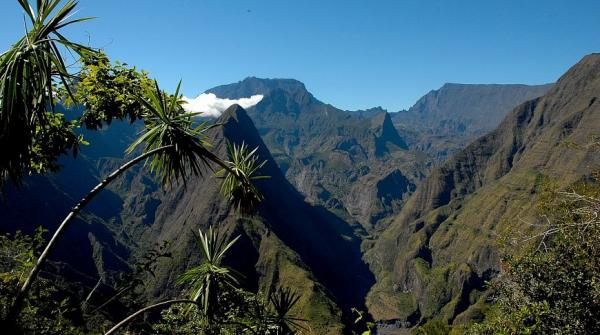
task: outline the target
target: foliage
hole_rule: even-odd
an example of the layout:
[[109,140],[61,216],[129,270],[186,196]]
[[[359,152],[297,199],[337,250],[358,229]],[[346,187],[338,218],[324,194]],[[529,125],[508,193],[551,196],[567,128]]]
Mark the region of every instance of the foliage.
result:
[[364,312],[358,309],[353,307],[352,309],[351,307],[351,312],[357,315],[357,316],[353,323],[355,328],[362,329],[360,328],[364,329],[362,326],[366,327],[366,330],[360,332],[360,335],[371,335],[373,334],[373,330],[376,329],[376,324],[373,322],[365,322]]
[[538,227],[538,231],[529,242],[526,252],[522,256],[512,255],[506,258],[503,264],[505,274],[492,286],[498,291],[494,307],[483,323],[475,325],[467,332],[471,334],[590,334],[600,332],[600,218],[600,188],[597,183],[579,183],[571,192],[546,191],[539,206],[544,222]]
[[221,265],[224,255],[239,238],[239,236],[228,242],[226,241],[226,237],[215,230],[210,226],[207,233],[203,233],[200,229],[196,237],[198,244],[201,248],[204,260],[201,264],[186,271],[178,278],[177,283],[181,285],[187,285],[190,287],[191,299],[195,301],[199,301],[203,313],[209,320],[213,320],[219,308],[219,301],[218,297],[221,290],[229,287],[233,287],[239,283],[230,268]]
[[77,2],[68,0],[61,8],[57,7],[63,0],[39,0],[35,10],[27,0],[18,0],[30,21],[25,36],[19,39],[11,48],[0,55],[0,145],[3,149],[3,158],[0,162],[0,184],[9,179],[19,184],[25,170],[42,171],[55,168],[54,162],[57,156],[69,150],[76,150],[78,142],[71,123],[66,121],[63,116],[55,114],[55,97],[57,93],[56,86],[60,84],[70,93],[73,77],[66,65],[64,57],[59,48],[76,55],[82,55],[94,53],[92,49],[68,40],[62,35],[61,30],[70,25],[88,20],[90,18],[71,19]]
[[271,293],[269,300],[273,308],[274,316],[273,323],[279,334],[285,334],[294,333],[293,329],[303,329],[302,325],[297,321],[303,321],[303,320],[289,316],[292,309],[299,300],[300,296],[289,288],[280,287]]
[[434,319],[421,326],[417,328],[413,332],[413,334],[418,335],[442,335],[449,334],[451,327],[444,320],[438,319]]
[[[100,313],[108,318],[115,315],[114,311],[115,307],[127,311],[132,311],[139,308],[148,278],[155,277],[155,273],[159,260],[165,258],[171,258],[171,254],[169,250],[170,244],[166,241],[161,244],[157,244],[154,248],[142,256],[140,260],[133,265],[130,272],[120,272],[112,275],[114,278],[101,278],[96,287],[88,294],[81,307],[85,317],[88,318],[94,317]],[[102,285],[103,290],[96,290]]]
[[291,311],[301,297],[289,288],[277,288],[265,299],[259,294],[254,294],[243,290],[237,287],[238,280],[231,274],[233,270],[222,266],[221,262],[225,254],[238,238],[227,242],[224,236],[211,228],[205,234],[200,230],[197,238],[204,257],[202,264],[187,271],[179,278],[178,283],[188,285],[192,299],[201,302],[196,306],[191,306],[187,308],[172,307],[163,311],[161,321],[153,326],[156,333],[188,334],[295,334],[297,329],[304,329],[301,324],[304,320],[291,316]]
[[63,90],[61,96],[67,105],[76,108],[80,106],[84,107],[84,112],[79,121],[88,129],[96,130],[102,127],[105,123],[110,124],[114,118],[119,120],[128,119],[131,123],[141,118],[143,109],[138,97],[143,96],[154,87],[154,82],[148,77],[148,73],[119,62],[112,64],[106,55],[101,52],[86,54],[81,59],[82,66],[81,70],[77,75],[77,80],[74,92],[70,95]]
[[217,175],[225,175],[221,188],[221,192],[235,207],[245,211],[255,208],[263,198],[260,193],[252,182],[256,180],[270,178],[267,176],[256,175],[267,161],[259,162],[258,158],[256,154],[258,147],[250,151],[246,144],[242,143],[240,146],[228,144],[228,152],[230,159],[227,163],[229,170],[225,168],[217,172]]
[[[26,305],[16,321],[18,332],[30,334],[84,334],[83,329],[76,326],[71,320],[77,313],[71,302],[70,298],[59,280],[52,280],[45,279],[38,281],[27,297]],[[0,235],[0,319],[8,313],[8,309],[23,277],[32,267],[41,246],[44,241],[43,235],[45,231],[39,228],[33,237],[18,232],[12,236],[8,235]]]
[[169,184],[177,180],[187,180],[188,171],[195,175],[202,175],[202,164],[208,164],[206,132],[210,128],[205,121],[195,126],[193,118],[199,113],[187,113],[182,107],[179,92],[180,88],[179,84],[174,95],[170,96],[159,88],[158,84],[155,80],[153,88],[146,91],[144,97],[137,97],[143,108],[142,116],[144,121],[144,129],[140,137],[133,142],[127,151],[130,153],[140,146],[143,146],[143,151],[148,152],[159,148],[171,146],[172,148],[156,153],[150,160],[150,170],[158,175],[163,184]]

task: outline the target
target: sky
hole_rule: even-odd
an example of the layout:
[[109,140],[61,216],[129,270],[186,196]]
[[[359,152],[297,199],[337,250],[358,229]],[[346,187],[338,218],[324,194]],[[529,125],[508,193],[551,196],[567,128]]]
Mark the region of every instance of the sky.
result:
[[[488,0],[484,1],[424,0],[366,1],[252,0],[80,0],[77,15],[98,17],[66,32],[69,38],[103,49],[112,58],[146,70],[171,92],[181,78],[184,95],[193,97],[214,86],[240,81],[249,75],[264,78],[292,78],[302,81],[317,98],[342,109],[353,110],[381,106],[391,112],[410,107],[423,95],[447,82],[460,83],[512,83],[539,84],[553,82],[586,54],[600,51],[600,0],[561,1],[549,0]],[[5,50],[23,34],[24,15],[16,0],[0,0],[0,49]]]

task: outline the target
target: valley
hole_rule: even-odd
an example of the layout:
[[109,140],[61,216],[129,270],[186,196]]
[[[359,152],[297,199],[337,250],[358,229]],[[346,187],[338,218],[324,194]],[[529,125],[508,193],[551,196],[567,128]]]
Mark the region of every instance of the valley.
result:
[[[439,102],[432,102],[431,93],[427,94],[408,112],[389,113],[379,108],[363,111],[344,111],[317,100],[302,83],[294,80],[247,78],[237,83],[216,87],[207,91],[221,98],[237,99],[259,94],[265,98],[247,110],[233,105],[216,121],[224,125],[211,134],[216,150],[225,154],[225,141],[259,148],[258,155],[268,163],[261,172],[271,177],[257,185],[266,198],[255,216],[249,218],[237,216],[219,195],[219,184],[214,178],[199,177],[167,190],[148,177],[147,167],[139,167],[129,172],[98,199],[69,233],[78,244],[78,258],[73,258],[73,245],[62,247],[56,258],[90,288],[98,278],[127,268],[127,264],[163,241],[169,241],[173,257],[159,262],[156,274],[147,285],[146,300],[153,301],[178,293],[172,276],[200,260],[194,251],[194,229],[216,225],[228,232],[228,236],[242,235],[241,241],[226,261],[245,275],[244,288],[267,292],[281,285],[291,286],[302,295],[297,312],[308,318],[312,328],[321,333],[337,334],[352,319],[351,308],[366,310],[389,331],[414,325],[446,310],[456,296],[483,289],[483,282],[494,276],[497,259],[489,242],[472,245],[473,250],[484,249],[478,268],[458,256],[462,265],[437,265],[429,271],[452,274],[456,279],[428,284],[419,282],[417,291],[412,278],[392,279],[406,274],[406,265],[396,268],[386,265],[396,262],[393,257],[408,257],[406,261],[423,261],[427,269],[441,250],[431,244],[431,238],[449,214],[425,214],[447,205],[448,196],[424,193],[423,188],[444,194],[469,181],[459,175],[449,184],[441,184],[436,178],[463,155],[471,156],[472,147],[494,135],[481,138],[462,152],[468,142],[494,128],[509,112],[510,108],[547,91],[551,86],[496,85],[476,86],[449,84],[442,87]],[[28,179],[22,189],[9,190],[10,199],[27,198],[30,206],[48,209],[32,212],[25,207],[5,204],[0,208],[4,229],[10,231],[12,226],[30,232],[41,221],[39,215],[54,223],[67,207],[50,205],[45,194],[53,194],[54,202],[71,204],[85,189],[123,161],[122,154],[136,133],[137,125],[117,122],[104,130],[89,134],[93,146],[84,149],[80,158],[62,160],[63,169],[58,174]],[[432,216],[435,223],[417,223],[413,235],[406,235],[404,226],[419,218]],[[427,286],[448,285],[442,296],[434,296]],[[494,116],[485,122],[472,116],[484,113]],[[73,189],[73,178],[86,182]],[[389,239],[408,242],[389,245]],[[448,315],[451,322],[462,310]],[[466,293],[450,287],[468,287]],[[441,120],[438,126],[432,125],[434,119]],[[459,153],[448,160],[452,152]]]

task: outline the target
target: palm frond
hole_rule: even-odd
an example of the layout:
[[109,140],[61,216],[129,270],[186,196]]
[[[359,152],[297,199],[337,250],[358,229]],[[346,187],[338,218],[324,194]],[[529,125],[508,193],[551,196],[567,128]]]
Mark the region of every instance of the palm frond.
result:
[[177,279],[177,284],[182,285],[187,285],[190,293],[191,299],[195,301],[199,301],[205,315],[210,317],[214,309],[220,289],[227,286],[232,287],[236,287],[239,283],[234,271],[227,267],[221,265],[222,260],[227,251],[232,247],[239,238],[238,236],[228,242],[225,235],[218,232],[211,226],[205,234],[200,229],[196,238],[203,255],[203,263],[186,271]]
[[300,299],[300,295],[296,292],[289,288],[279,287],[278,289],[272,292],[269,296],[269,300],[273,308],[274,314],[273,322],[278,329],[279,333],[284,334],[292,334],[294,333],[293,329],[304,329],[303,325],[300,323],[307,320],[294,317],[290,315],[291,311]]
[[223,176],[223,181],[221,187],[221,193],[236,207],[245,212],[255,208],[258,203],[263,200],[263,196],[254,184],[254,181],[269,178],[269,176],[259,175],[260,170],[267,162],[266,160],[261,162],[256,155],[258,147],[251,151],[243,141],[239,146],[235,144],[228,144],[228,153],[230,160],[226,162],[227,167],[218,171],[217,175]]
[[[3,158],[0,162],[0,184],[8,179],[18,183],[35,158],[34,149],[39,143],[39,137],[52,137],[47,133],[53,130],[49,126],[48,110],[54,111],[56,87],[59,83],[68,90],[73,76],[65,65],[64,58],[56,44],[62,45],[66,51],[80,55],[94,51],[90,48],[67,40],[59,31],[65,26],[90,20],[88,18],[70,19],[78,2],[72,0],[66,1],[62,7],[58,8],[62,0],[36,1],[36,9],[26,0],[17,0],[30,20],[26,33],[11,48],[0,55],[0,145],[3,149]],[[65,149],[76,149],[76,142]]]
[[137,97],[144,109],[143,116],[145,125],[141,136],[132,143],[126,152],[131,153],[142,145],[144,153],[163,146],[173,146],[173,148],[156,155],[150,160],[150,171],[157,174],[164,185],[169,185],[180,179],[185,183],[190,174],[195,175],[202,175],[202,167],[209,164],[205,153],[209,144],[206,139],[206,132],[210,127],[206,121],[196,125],[194,119],[197,114],[185,112],[180,103],[180,82],[174,95],[170,96],[159,88],[158,84],[155,80],[154,88],[146,93],[146,97]]

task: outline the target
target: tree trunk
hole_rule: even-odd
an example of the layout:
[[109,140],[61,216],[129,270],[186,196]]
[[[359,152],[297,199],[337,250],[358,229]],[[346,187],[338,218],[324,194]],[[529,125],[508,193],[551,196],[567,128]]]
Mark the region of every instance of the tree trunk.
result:
[[173,299],[175,300],[170,300],[162,302],[142,308],[124,319],[118,323],[103,335],[110,335],[115,333],[116,331],[139,315],[147,311],[161,307],[174,304],[181,303],[197,304],[197,302],[193,300],[185,299]]
[[12,322],[16,322],[16,318],[22,307],[22,305],[33,282],[59,239],[69,224],[86,205],[104,188],[113,180],[135,164],[155,154],[175,147],[172,145],[168,145],[151,150],[129,161],[113,172],[92,189],[90,192],[75,205],[59,226],[41,254],[38,258],[34,266],[20,289],[17,293],[10,311],[7,317],[7,321]]

